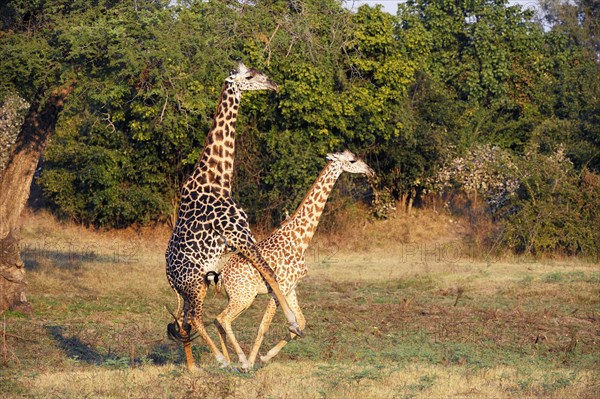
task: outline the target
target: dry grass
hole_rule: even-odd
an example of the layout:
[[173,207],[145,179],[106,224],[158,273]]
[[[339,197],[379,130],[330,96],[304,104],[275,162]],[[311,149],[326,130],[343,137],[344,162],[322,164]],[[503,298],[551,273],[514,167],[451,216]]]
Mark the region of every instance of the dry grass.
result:
[[[437,219],[434,213],[363,225],[364,231],[346,239],[353,244],[335,245],[336,236],[319,237],[308,252],[309,276],[299,287],[300,302],[308,321],[307,337],[287,346],[273,362],[247,375],[220,370],[202,345],[193,346],[203,368],[193,375],[184,370],[182,348],[165,339],[165,327],[170,317],[163,306],[175,307],[174,298],[164,276],[164,250],[169,235],[162,229],[98,232],[78,226],[59,224],[47,215],[28,215],[23,232],[30,293],[35,312],[31,318],[12,313],[5,315],[6,336],[5,363],[0,366],[0,397],[190,398],[319,398],[323,397],[406,398],[503,398],[524,397],[547,398],[600,398],[600,342],[600,272],[598,265],[576,260],[565,262],[531,261],[525,259],[482,261],[468,252],[457,238],[460,223]],[[249,348],[266,302],[263,298],[233,325],[245,349]],[[207,304],[207,324],[224,307],[225,299],[210,292]],[[277,317],[263,350],[283,336],[286,327],[282,316]],[[373,240],[364,246],[355,245],[365,233]],[[408,237],[396,239],[408,228]]]
[[43,398],[66,397],[121,398],[138,398],[143,391],[149,397],[219,398],[226,397],[261,398],[388,398],[410,397],[415,398],[513,398],[518,391],[520,397],[569,398],[593,398],[598,385],[597,378],[592,372],[585,372],[573,377],[568,370],[557,370],[550,376],[540,372],[522,374],[513,368],[501,367],[486,369],[475,369],[463,366],[455,367],[412,365],[400,368],[383,366],[366,369],[345,364],[320,363],[298,361],[275,363],[258,371],[248,378],[222,372],[201,370],[194,374],[182,373],[180,366],[150,366],[134,369],[47,373],[27,381],[27,390],[31,396]]
[[324,221],[325,226],[320,226],[319,231],[325,233],[316,235],[313,244],[318,243],[325,247],[337,249],[344,252],[362,252],[369,253],[394,251],[399,245],[414,246],[441,244],[458,244],[463,245],[463,239],[468,233],[468,222],[465,218],[461,219],[428,209],[414,210],[410,215],[398,210],[390,214],[388,219],[382,220],[375,220],[369,216],[369,210],[361,206],[354,206],[342,210],[338,209],[335,215]]

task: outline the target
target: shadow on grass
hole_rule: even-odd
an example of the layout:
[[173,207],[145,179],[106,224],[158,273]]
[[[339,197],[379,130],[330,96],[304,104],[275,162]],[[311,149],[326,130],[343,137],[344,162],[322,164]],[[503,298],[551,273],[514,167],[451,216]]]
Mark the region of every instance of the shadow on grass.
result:
[[185,357],[182,345],[176,345],[172,343],[161,343],[153,346],[151,352],[148,356],[152,364],[157,365],[163,365],[171,363],[174,364],[185,364]]
[[19,246],[22,258],[28,268],[34,269],[43,264],[61,268],[67,268],[80,267],[85,264],[125,264],[139,261],[138,257],[142,251],[138,240],[123,241],[116,239],[109,241],[99,241],[74,238],[70,239],[61,238],[50,235],[41,235],[20,242]]
[[58,250],[40,249],[26,247],[21,251],[21,255],[27,269],[34,270],[41,268],[42,265],[48,265],[56,268],[73,270],[78,269],[87,264],[95,264],[99,263],[114,264],[128,263],[135,259],[133,256],[128,257],[118,253],[110,254],[103,254],[89,250],[78,252],[74,252]]
[[63,350],[68,358],[92,365],[103,365],[119,367],[131,367],[145,364],[160,365],[164,365],[169,363],[178,364],[183,364],[185,359],[183,348],[169,343],[159,343],[153,346],[151,350],[147,355],[131,357],[129,356],[122,356],[116,353],[109,352],[105,354],[99,352],[91,346],[85,343],[75,336],[69,337],[64,334],[64,328],[61,326],[46,326],[45,328],[57,344],[59,348]]
[[46,326],[46,328],[52,338],[56,341],[58,345],[65,353],[69,358],[81,361],[89,364],[100,365],[106,360],[107,355],[103,355],[88,345],[84,343],[77,337],[66,337],[63,333],[63,327],[59,326]]

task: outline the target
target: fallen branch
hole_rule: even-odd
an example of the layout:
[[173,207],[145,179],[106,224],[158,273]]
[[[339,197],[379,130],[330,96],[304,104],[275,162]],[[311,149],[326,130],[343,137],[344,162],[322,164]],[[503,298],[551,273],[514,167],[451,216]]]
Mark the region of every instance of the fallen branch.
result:
[[38,341],[33,339],[25,338],[17,335],[4,332],[4,337],[9,337],[20,340],[28,342],[37,343]]

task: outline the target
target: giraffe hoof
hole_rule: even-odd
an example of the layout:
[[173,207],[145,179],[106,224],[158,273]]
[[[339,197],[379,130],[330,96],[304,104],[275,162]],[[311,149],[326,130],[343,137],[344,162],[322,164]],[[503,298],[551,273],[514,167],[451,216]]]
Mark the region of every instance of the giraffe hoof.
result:
[[228,368],[230,364],[222,354],[216,356],[216,359],[219,364],[219,367],[222,369]]
[[236,366],[232,364],[230,364],[229,369],[232,372],[242,374],[246,374],[250,372],[250,369],[248,365],[242,364],[240,366]]
[[188,371],[192,373],[194,373],[200,370],[199,367],[194,364],[190,365],[188,365]]
[[289,325],[289,331],[294,334],[300,337],[303,337],[304,335],[303,331],[302,331],[297,323],[294,323]]

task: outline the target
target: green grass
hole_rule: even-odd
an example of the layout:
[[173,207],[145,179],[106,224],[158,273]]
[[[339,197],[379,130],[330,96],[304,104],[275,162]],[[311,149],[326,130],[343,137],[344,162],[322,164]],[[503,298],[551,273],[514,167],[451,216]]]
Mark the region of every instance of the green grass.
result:
[[600,284],[600,273],[585,273],[581,271],[572,271],[570,272],[553,272],[546,275],[542,277],[542,281],[548,283],[559,283],[566,282],[571,283],[578,282],[593,283]]

